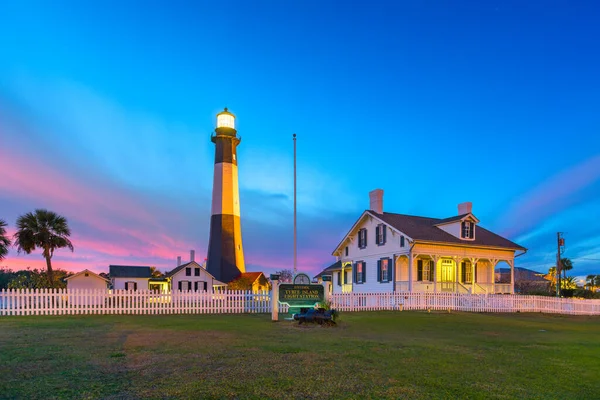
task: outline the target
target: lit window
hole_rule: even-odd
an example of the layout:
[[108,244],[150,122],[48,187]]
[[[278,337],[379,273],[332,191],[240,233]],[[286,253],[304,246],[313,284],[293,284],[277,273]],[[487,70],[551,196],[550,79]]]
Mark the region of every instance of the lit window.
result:
[[357,261],[355,268],[356,268],[355,273],[356,284],[357,283],[364,283],[365,281],[365,274],[366,270],[364,261],[359,261],[358,263]]
[[380,277],[380,281],[383,282],[387,282],[389,281],[388,277],[389,265],[389,259],[385,258],[387,259],[381,259],[380,262],[380,273],[381,273]]

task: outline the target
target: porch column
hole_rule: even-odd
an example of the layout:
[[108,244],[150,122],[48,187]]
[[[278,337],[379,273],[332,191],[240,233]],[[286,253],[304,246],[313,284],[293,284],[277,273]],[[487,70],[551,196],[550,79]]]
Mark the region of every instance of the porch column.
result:
[[433,268],[434,286],[434,293],[437,293],[437,264],[439,257],[440,256],[434,255],[431,256],[433,263]]
[[509,263],[511,271],[511,294],[513,294],[515,293],[514,288],[515,281],[514,276],[514,259],[510,259],[512,260],[507,260],[508,264]]
[[409,292],[413,292],[413,254],[412,249],[409,253],[408,268],[408,288]]
[[476,279],[475,280],[476,273],[475,275],[476,266],[475,266],[478,260],[477,258],[471,258],[470,260],[471,264],[472,274],[471,295],[475,293],[475,287]]
[[458,257],[454,257],[455,265],[455,277],[454,292],[457,293],[458,291],[458,282],[459,284],[458,275],[458,270],[460,266],[459,258]]
[[495,288],[495,268],[498,262],[498,260],[496,259],[491,259],[490,258],[489,263],[491,270],[491,277],[492,293],[494,294],[496,293]]

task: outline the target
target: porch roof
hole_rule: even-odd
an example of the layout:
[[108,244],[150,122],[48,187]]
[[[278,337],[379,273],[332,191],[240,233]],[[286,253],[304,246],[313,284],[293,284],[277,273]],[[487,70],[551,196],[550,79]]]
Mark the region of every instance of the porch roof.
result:
[[474,239],[468,241],[458,238],[434,225],[453,220],[461,219],[465,215],[442,219],[416,216],[400,214],[388,213],[379,214],[371,210],[367,211],[394,228],[405,233],[417,241],[424,241],[444,243],[459,244],[469,246],[486,246],[497,247],[520,250],[527,250],[525,248],[478,225],[477,225]]

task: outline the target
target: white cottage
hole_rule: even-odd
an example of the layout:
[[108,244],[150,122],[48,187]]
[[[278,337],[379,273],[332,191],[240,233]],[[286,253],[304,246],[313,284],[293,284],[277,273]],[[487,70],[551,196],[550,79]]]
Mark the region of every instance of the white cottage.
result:
[[170,281],[172,291],[191,291],[195,292],[208,291],[212,291],[214,286],[224,285],[223,283],[217,280],[201,265],[194,261],[187,262],[189,263],[180,265],[166,274],[166,278]]
[[66,277],[65,279],[67,283],[67,289],[72,290],[78,289],[79,290],[106,290],[109,284],[109,280],[85,268],[84,270],[73,275]]
[[113,265],[109,265],[109,274],[113,290],[149,290],[149,280],[151,279],[152,273],[150,266],[135,266]]
[[[383,190],[378,189],[370,192],[370,209],[363,212],[333,252],[338,262],[327,268],[317,276],[331,275],[333,292],[446,292],[469,293],[514,293],[514,259],[526,252],[525,248],[480,226],[479,220],[472,214],[472,203],[463,203],[458,205],[458,215],[443,219],[383,212]],[[495,266],[503,261],[510,267],[511,275],[510,283],[495,282]]]

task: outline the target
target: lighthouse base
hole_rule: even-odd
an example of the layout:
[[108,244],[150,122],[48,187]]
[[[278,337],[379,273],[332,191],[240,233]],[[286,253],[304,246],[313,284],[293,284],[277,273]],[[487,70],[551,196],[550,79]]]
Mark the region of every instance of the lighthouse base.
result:
[[214,276],[217,280],[228,283],[237,278],[241,273],[245,272],[245,268],[241,238],[241,230],[240,217],[235,215],[219,214],[211,217],[208,255],[207,266],[207,271]]

